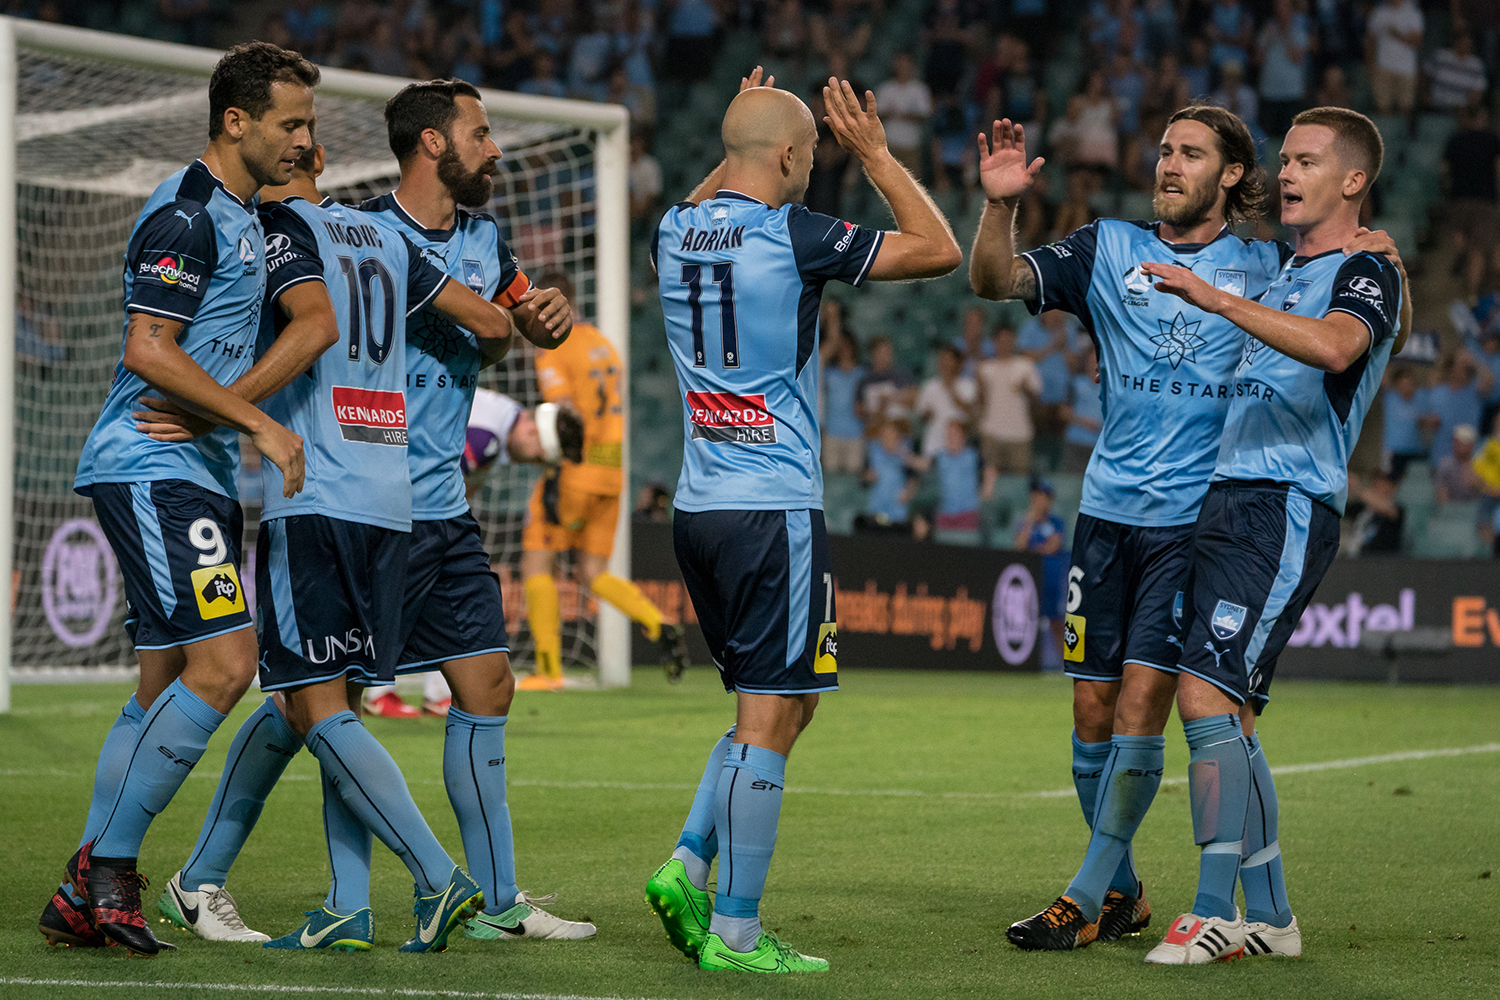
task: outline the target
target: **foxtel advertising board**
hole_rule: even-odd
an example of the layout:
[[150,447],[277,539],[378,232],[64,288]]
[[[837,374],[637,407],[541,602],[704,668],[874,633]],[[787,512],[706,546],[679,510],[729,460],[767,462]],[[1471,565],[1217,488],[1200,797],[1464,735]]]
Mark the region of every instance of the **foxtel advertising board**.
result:
[[[945,546],[899,538],[830,536],[838,630],[837,658],[840,669],[885,668],[1036,671],[1040,668],[1036,643],[1040,597],[1040,558],[1029,553]],[[668,620],[685,624],[694,664],[712,663],[676,564],[670,524],[632,524],[632,573],[637,584],[664,612]],[[660,651],[637,634],[633,652],[636,663],[656,663]]]
[[1500,683],[1500,563],[1492,560],[1457,561],[1368,558],[1334,561],[1278,662],[1276,677],[1331,678],[1385,681],[1390,675],[1390,663],[1376,652],[1360,647],[1361,636],[1368,630],[1407,632],[1419,629],[1447,638],[1452,647],[1438,652],[1404,652],[1395,663],[1399,680],[1459,683]]

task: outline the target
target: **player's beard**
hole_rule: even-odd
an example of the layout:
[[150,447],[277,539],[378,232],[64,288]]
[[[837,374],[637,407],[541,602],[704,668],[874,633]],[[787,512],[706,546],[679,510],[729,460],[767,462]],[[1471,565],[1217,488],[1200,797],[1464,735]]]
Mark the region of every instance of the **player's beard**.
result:
[[481,207],[487,205],[493,194],[493,174],[496,168],[494,161],[488,161],[479,170],[469,171],[464,168],[456,152],[450,148],[440,154],[437,164],[437,174],[439,179],[447,188],[457,204],[467,207]]
[[1163,196],[1162,182],[1158,182],[1153,198],[1153,210],[1157,219],[1175,227],[1187,229],[1206,221],[1217,200],[1220,179],[1216,177],[1211,181],[1204,181],[1200,186],[1193,186],[1184,181],[1178,182],[1184,189],[1185,196],[1177,199],[1168,199]]

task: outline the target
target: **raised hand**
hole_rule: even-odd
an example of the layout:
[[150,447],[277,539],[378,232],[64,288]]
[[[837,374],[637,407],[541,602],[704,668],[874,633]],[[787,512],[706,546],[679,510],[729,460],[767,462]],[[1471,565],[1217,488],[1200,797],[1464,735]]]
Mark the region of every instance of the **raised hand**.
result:
[[863,162],[887,150],[885,130],[878,116],[875,94],[867,90],[865,96],[866,108],[862,110],[858,98],[849,82],[830,77],[823,91],[826,109],[824,120],[829,124],[840,145]]
[[1023,126],[1004,119],[993,124],[993,145],[982,133],[977,136],[979,151],[979,177],[987,198],[990,202],[1011,201],[1018,198],[1030,188],[1045,161],[1041,156],[1027,163]]
[[763,68],[757,64],[747,77],[742,77],[739,88],[739,93],[747,90],[762,86],[769,87],[774,87],[774,75],[766,76],[762,84]]
[[1216,312],[1221,296],[1228,294],[1217,289],[1187,268],[1179,265],[1154,262],[1141,262],[1140,271],[1156,279],[1153,286],[1156,290],[1173,294],[1208,312]]

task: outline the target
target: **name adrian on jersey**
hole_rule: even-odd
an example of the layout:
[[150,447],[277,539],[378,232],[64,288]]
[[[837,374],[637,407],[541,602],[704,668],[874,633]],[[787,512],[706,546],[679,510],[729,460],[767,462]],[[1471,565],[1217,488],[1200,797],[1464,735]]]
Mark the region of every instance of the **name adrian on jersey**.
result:
[[705,230],[699,230],[690,226],[684,235],[679,252],[714,252],[727,249],[741,248],[745,229],[744,224],[731,229],[727,227],[717,227]]
[[404,447],[408,443],[406,413],[403,393],[338,386],[332,386],[332,401],[334,414],[344,440]]
[[764,393],[742,396],[730,393],[703,392],[689,391],[685,396],[692,428],[691,438],[698,440],[756,445],[772,444],[777,442],[775,422],[766,405]]

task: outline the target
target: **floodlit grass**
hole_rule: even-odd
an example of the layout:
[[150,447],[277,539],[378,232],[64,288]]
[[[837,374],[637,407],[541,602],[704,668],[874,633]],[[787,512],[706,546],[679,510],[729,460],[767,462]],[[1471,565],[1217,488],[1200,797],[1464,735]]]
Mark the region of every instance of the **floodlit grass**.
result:
[[[47,949],[34,924],[80,834],[99,744],[130,689],[124,685],[17,687],[14,712],[0,723],[0,997],[254,997],[246,985],[327,988],[304,996],[395,995],[401,990],[706,1000],[710,998],[1185,997],[1189,998],[1495,997],[1500,960],[1500,752],[1376,763],[1281,776],[1281,846],[1307,952],[1301,960],[1256,959],[1193,969],[1146,968],[1140,960],[1176,914],[1191,905],[1197,867],[1185,789],[1186,750],[1175,719],[1168,730],[1167,780],[1135,843],[1156,919],[1140,938],[1068,954],[1022,954],[1003,939],[1006,925],[1039,909],[1060,893],[1081,860],[1087,834],[1073,795],[1036,796],[1070,788],[1069,688],[1057,678],[845,671],[843,692],[826,698],[791,760],[778,846],[763,906],[764,921],[801,950],[829,958],[833,971],[817,977],[754,978],[702,973],[674,952],[642,898],[645,879],[671,851],[709,747],[732,718],[732,704],[710,671],[695,670],[679,688],[642,669],[629,691],[517,695],[506,747],[521,885],[535,892],[559,891],[555,913],[598,923],[599,937],[583,943],[481,943],[458,936],[444,956],[402,956],[394,948],[412,932],[410,877],[377,842],[373,891],[378,946],[368,954],[288,953],[204,942],[157,924],[181,950],[148,962],[109,952]],[[1500,742],[1500,689],[1355,686],[1283,682],[1260,729],[1272,767]],[[292,929],[323,897],[327,875],[314,760],[302,753],[276,791],[229,882],[249,926],[277,935]],[[246,699],[146,839],[140,869],[153,880],[148,906],[191,849],[234,729],[255,702]],[[369,726],[398,760],[435,832],[458,858],[462,847],[441,781],[442,723],[375,720]],[[23,985],[18,979],[76,982]]]

